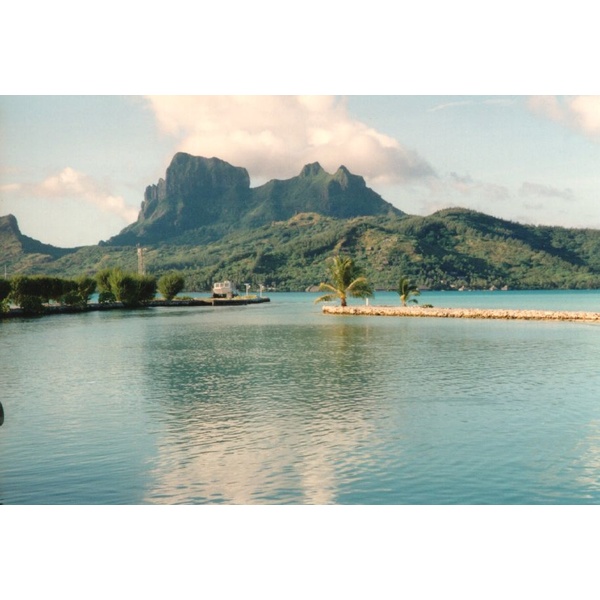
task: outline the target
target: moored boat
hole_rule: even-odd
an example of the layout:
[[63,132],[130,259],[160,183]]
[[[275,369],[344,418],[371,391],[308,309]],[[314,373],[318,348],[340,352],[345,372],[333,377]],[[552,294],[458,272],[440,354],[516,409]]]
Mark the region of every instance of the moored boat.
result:
[[228,280],[221,282],[216,282],[213,284],[212,293],[213,298],[232,298],[237,296],[238,292],[235,286],[235,284]]

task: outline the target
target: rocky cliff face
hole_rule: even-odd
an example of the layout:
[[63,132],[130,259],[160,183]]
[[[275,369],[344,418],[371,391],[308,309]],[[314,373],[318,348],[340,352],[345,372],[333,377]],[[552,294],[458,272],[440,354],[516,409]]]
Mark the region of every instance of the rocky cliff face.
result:
[[345,218],[393,213],[399,215],[403,214],[366,186],[364,178],[352,174],[342,165],[334,175],[326,173],[319,163],[307,164],[298,176],[287,180],[273,180],[262,186],[251,189],[248,171],[216,158],[195,157],[185,153],[177,153],[167,170],[165,178],[146,188],[138,220],[108,242],[112,245],[164,241],[186,234],[186,240],[190,242],[190,231],[211,229],[213,238],[237,228],[251,228],[290,218],[299,213],[310,212],[338,218]]
[[209,158],[195,157],[185,153],[177,153],[167,169],[165,178],[146,188],[138,220],[109,241],[113,244],[128,244],[140,241],[156,242],[182,234],[187,231],[212,225],[231,218],[232,214],[241,210],[248,199],[250,192],[250,179],[246,169],[233,166],[217,158]]

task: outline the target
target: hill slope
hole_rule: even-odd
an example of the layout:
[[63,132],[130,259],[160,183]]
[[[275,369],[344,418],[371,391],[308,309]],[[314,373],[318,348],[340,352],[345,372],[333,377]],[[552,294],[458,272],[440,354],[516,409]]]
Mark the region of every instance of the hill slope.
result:
[[0,247],[1,251],[0,255],[2,260],[7,267],[16,262],[20,264],[20,269],[23,270],[36,265],[45,264],[66,255],[76,252],[78,249],[68,249],[60,248],[40,242],[21,233],[17,220],[14,216],[9,214],[5,216],[0,216]]
[[334,174],[328,174],[316,163],[306,166],[298,176],[285,181],[274,180],[252,190],[246,170],[217,159],[205,159],[180,153],[175,156],[164,179],[147,188],[138,220],[106,243],[75,249],[60,249],[23,236],[13,215],[0,218],[0,249],[9,273],[41,273],[65,276],[92,275],[104,267],[119,266],[128,270],[137,270],[136,244],[143,243],[147,272],[159,275],[171,269],[184,272],[189,290],[208,290],[214,280],[231,279],[240,283],[275,285],[278,289],[301,290],[326,278],[327,258],[338,252],[346,252],[363,265],[371,281],[379,288],[393,288],[401,275],[408,275],[420,285],[436,289],[477,288],[600,288],[600,230],[526,226],[462,208],[447,209],[425,217],[405,215],[367,187],[362,177],[350,174],[343,166]]
[[[327,258],[339,251],[355,257],[377,288],[393,288],[401,275],[407,275],[423,286],[435,289],[508,287],[513,289],[576,288],[600,288],[600,231],[525,226],[463,209],[449,209],[426,217],[412,216],[366,216],[349,219],[337,219],[313,213],[305,213],[253,229],[234,231],[209,244],[191,245],[162,243],[146,246],[145,263],[148,271],[158,275],[170,270],[183,271],[189,290],[207,291],[214,280],[231,279],[239,283],[264,284],[287,290],[302,290],[326,278]],[[13,264],[12,270],[73,276],[84,273],[93,274],[104,267],[117,266],[130,270],[137,269],[137,248],[129,246],[89,246],[55,259],[50,258],[33,264],[26,258]]]

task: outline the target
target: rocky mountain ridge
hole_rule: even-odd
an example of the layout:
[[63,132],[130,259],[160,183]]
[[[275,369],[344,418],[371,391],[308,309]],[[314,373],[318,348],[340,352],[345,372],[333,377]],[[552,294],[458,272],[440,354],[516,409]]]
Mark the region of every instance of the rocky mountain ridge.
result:
[[255,188],[250,188],[250,178],[246,169],[234,166],[220,159],[199,157],[180,152],[175,155],[166,171],[166,177],[147,187],[137,221],[109,240],[107,245],[129,245],[170,241],[185,234],[184,244],[194,241],[190,232],[197,230],[196,241],[201,243],[219,238],[235,229],[248,229],[291,218],[296,214],[310,212],[337,218],[390,214],[400,215],[404,214],[367,187],[363,177],[351,174],[343,165],[333,174],[328,174],[318,162],[306,165],[298,176],[285,180],[273,180]]

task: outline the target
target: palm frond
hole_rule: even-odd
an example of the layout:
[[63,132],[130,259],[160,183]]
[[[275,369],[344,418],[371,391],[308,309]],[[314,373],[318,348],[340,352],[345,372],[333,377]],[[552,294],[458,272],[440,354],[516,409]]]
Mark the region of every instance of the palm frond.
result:
[[315,299],[314,303],[329,302],[338,299],[338,296],[335,294],[327,294]]
[[319,287],[319,291],[331,292],[315,300],[315,302],[331,301],[337,298],[341,301],[342,305],[346,306],[346,296],[350,295],[354,297],[368,297],[373,295],[373,291],[371,286],[363,275],[361,270],[350,257],[338,255],[332,257],[332,262],[329,267],[329,271],[331,283],[321,283]]
[[358,297],[362,298],[369,297],[373,296],[373,290],[371,285],[370,285],[365,277],[359,277],[352,282],[347,288],[347,292],[354,297]]

